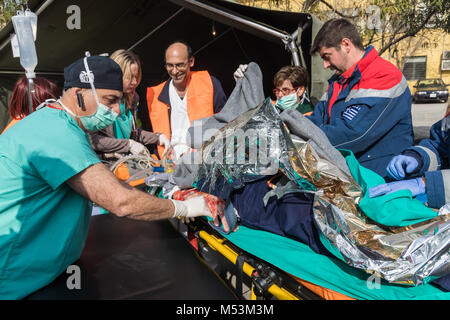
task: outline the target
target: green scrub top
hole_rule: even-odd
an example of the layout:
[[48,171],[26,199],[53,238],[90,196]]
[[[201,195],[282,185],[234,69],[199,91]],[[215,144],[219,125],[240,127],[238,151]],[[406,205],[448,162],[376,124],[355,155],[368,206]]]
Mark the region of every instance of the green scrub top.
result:
[[311,104],[307,102],[306,103],[300,104],[297,106],[296,110],[303,114],[314,111],[313,110],[313,108]]
[[88,138],[72,117],[62,110],[44,107],[23,119],[0,136],[0,299],[20,299],[43,287],[51,282],[79,258],[86,240],[93,205],[63,182],[92,165],[100,162],[90,145]]
[[120,102],[119,104],[121,113],[120,114],[116,119],[113,125],[114,133],[115,137],[118,139],[130,139],[132,128],[133,118],[131,110],[126,110],[126,107],[124,103]]

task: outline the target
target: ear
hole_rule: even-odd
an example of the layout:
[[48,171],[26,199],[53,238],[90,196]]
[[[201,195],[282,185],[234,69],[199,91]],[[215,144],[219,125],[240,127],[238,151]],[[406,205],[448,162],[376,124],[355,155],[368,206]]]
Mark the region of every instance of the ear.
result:
[[297,92],[297,96],[299,100],[300,98],[303,94],[305,91],[305,87],[299,87],[298,91]]
[[349,53],[353,46],[353,44],[351,40],[347,38],[343,38],[341,41],[341,48],[343,48],[344,49],[346,53]]
[[193,67],[194,66],[195,58],[192,56],[189,63],[190,67]]

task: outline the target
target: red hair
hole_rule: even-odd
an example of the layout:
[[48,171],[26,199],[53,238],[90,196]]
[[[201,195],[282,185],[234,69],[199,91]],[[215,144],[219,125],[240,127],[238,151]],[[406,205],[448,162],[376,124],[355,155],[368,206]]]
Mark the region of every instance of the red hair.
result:
[[[9,105],[10,114],[12,118],[18,120],[23,118],[30,113],[29,108],[28,85],[27,79],[24,75],[17,80],[14,87]],[[35,90],[35,94],[32,93],[32,107],[34,112],[37,106],[41,103],[45,101],[46,99],[55,98],[58,96],[58,89],[56,84],[44,78],[40,77],[35,77],[37,78],[33,79]]]

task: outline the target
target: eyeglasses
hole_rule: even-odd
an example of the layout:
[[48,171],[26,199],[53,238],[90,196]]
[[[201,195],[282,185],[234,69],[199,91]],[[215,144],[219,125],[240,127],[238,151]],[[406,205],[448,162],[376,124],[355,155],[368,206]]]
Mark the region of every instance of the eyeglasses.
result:
[[183,71],[187,69],[188,63],[189,62],[184,62],[186,63],[178,63],[176,64],[166,63],[165,66],[167,70],[173,70],[176,66],[177,70]]
[[284,94],[285,95],[291,94],[293,92],[297,90],[298,90],[299,87],[297,87],[290,89],[291,88],[287,88],[277,89],[279,88],[273,89],[273,93],[276,95],[278,95],[280,92]]

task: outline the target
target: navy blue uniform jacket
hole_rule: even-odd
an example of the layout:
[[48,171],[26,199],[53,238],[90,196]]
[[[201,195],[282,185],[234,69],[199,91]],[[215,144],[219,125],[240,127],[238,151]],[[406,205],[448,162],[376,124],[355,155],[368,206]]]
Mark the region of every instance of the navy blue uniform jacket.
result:
[[308,118],[325,132],[332,145],[339,149],[352,150],[361,165],[374,171],[383,177],[387,177],[385,169],[391,158],[412,145],[414,140],[411,113],[411,105],[412,97],[406,80],[400,70],[391,63],[379,56],[375,48],[369,46],[361,60],[341,75],[334,74],[329,80],[329,85],[327,90]]

